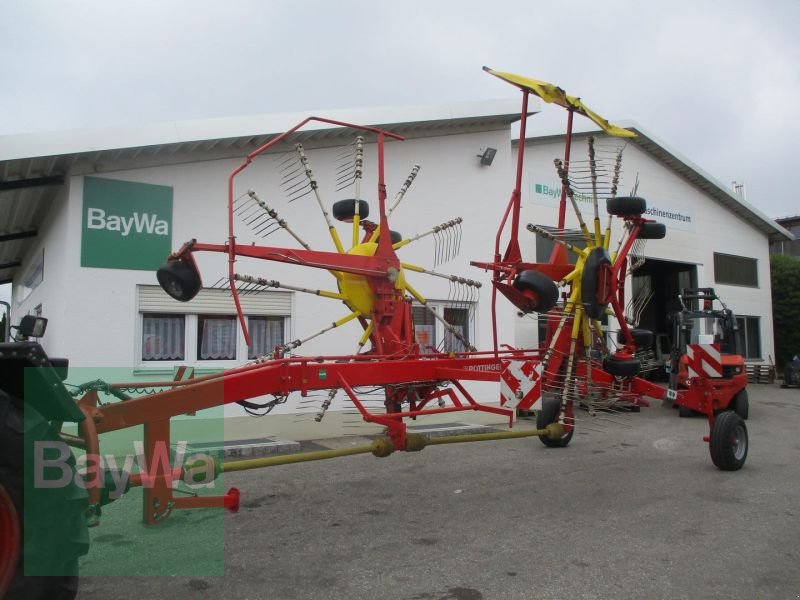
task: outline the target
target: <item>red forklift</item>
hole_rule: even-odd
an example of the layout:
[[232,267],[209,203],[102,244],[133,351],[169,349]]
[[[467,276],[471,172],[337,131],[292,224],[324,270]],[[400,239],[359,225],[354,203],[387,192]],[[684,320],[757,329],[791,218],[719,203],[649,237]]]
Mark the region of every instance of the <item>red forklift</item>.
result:
[[[713,288],[683,289],[679,297],[683,309],[673,315],[673,344],[669,373],[669,387],[666,398],[676,405],[682,418],[698,413],[706,415],[711,426],[711,434],[707,438],[713,463],[722,470],[738,470],[745,463],[748,447],[747,429],[744,421],[748,418],[749,406],[747,391],[747,376],[743,357],[741,353],[736,316],[715,293]],[[719,302],[720,308],[714,308],[714,301]]]

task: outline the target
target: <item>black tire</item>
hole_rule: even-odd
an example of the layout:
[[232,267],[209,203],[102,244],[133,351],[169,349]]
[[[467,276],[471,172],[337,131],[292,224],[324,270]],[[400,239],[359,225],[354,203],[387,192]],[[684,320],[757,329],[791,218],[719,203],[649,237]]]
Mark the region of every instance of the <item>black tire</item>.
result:
[[199,274],[193,264],[182,260],[170,260],[157,270],[157,278],[160,285],[165,292],[173,298],[182,302],[187,302],[194,298],[202,287],[202,282]]
[[606,201],[607,212],[612,215],[621,216],[637,216],[643,214],[646,210],[646,199],[638,197],[617,197],[615,198],[608,198]]
[[732,410],[744,420],[747,420],[749,416],[749,401],[747,391],[746,389],[742,389],[732,399],[728,409]]
[[680,418],[690,418],[696,415],[697,413],[691,409],[687,407],[683,406],[678,406],[678,414]]
[[[390,238],[391,242],[393,245],[403,240],[403,237],[401,233],[396,231],[390,231]],[[376,243],[380,238],[380,234],[377,239],[376,237]]]
[[524,293],[529,300],[528,307],[528,312],[533,311],[546,313],[556,305],[558,300],[558,288],[551,278],[537,271],[530,270],[526,270],[519,273],[513,282],[513,286],[518,290]]
[[[631,334],[637,349],[649,349],[653,344],[655,334],[650,330],[634,328],[629,330]],[[617,331],[617,342],[621,344],[625,344],[625,338],[622,330]]]
[[666,236],[666,228],[665,224],[656,222],[647,222],[642,224],[641,224],[637,238],[638,239],[648,240],[653,239],[664,239]]
[[744,420],[733,411],[723,411],[716,418],[710,434],[709,450],[713,464],[723,471],[734,471],[740,469],[745,463],[749,447],[747,430]]
[[[585,261],[581,281],[581,287],[582,305],[587,316],[591,319],[600,319],[604,313],[607,305],[610,282],[610,269],[611,261],[608,252],[601,246],[591,251]],[[604,297],[600,298],[600,291],[604,291]]]
[[[33,463],[25,467],[25,462],[32,459],[36,441],[58,442],[57,434],[39,412],[28,405],[23,409],[20,401],[0,391],[0,486],[6,489],[13,500],[23,533],[24,545],[22,556],[7,592],[5,600],[72,600],[78,593],[78,557],[88,551],[89,540],[85,514],[88,501],[86,491],[72,482],[67,486],[51,489],[35,489],[32,479]],[[29,518],[32,506],[36,516],[25,521],[24,512],[27,507]],[[74,474],[75,464],[74,457],[70,456],[67,463]],[[40,574],[24,576],[23,561],[27,562],[27,571]]]
[[[547,398],[543,400],[542,408],[537,414],[536,423],[537,429],[544,429],[550,424],[558,421],[561,405],[561,401],[556,398]],[[546,446],[552,448],[562,448],[567,446],[572,438],[574,431],[574,427],[564,434],[561,438],[555,439],[544,436],[539,436],[539,440]]]
[[607,372],[616,377],[632,377],[638,375],[641,369],[640,361],[636,359],[616,359],[613,357],[606,357],[603,361],[603,369]]
[[[335,202],[332,207],[332,213],[335,219],[344,222],[352,222],[355,215],[355,199],[346,199]],[[361,220],[366,219],[369,215],[369,204],[364,200],[359,200],[359,219]]]

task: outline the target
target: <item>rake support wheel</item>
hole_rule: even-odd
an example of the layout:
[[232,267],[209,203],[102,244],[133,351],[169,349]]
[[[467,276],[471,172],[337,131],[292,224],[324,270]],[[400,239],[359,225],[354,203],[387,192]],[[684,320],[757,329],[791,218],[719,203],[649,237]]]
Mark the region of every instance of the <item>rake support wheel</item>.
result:
[[194,298],[202,287],[202,282],[199,274],[193,264],[184,260],[176,259],[178,260],[169,260],[157,270],[157,278],[160,285],[165,292],[173,298],[182,302],[187,302]]
[[748,434],[744,420],[733,411],[724,411],[716,417],[710,435],[709,448],[712,461],[720,470],[733,471],[740,469],[745,463],[748,451]]
[[639,197],[616,197],[606,199],[606,207],[609,214],[617,216],[634,216],[643,214],[646,210],[646,199]]
[[[332,207],[332,213],[334,218],[342,222],[352,223],[355,215],[355,199],[346,199],[335,202]],[[366,219],[369,215],[369,206],[366,200],[359,200],[359,219]]]
[[[558,421],[561,407],[561,401],[555,398],[547,398],[542,400],[542,408],[537,414],[536,424],[538,429],[544,429],[549,425]],[[574,428],[570,427],[568,431],[561,437],[556,439],[545,436],[539,436],[540,441],[547,447],[556,448],[566,447],[569,443],[574,433]]]
[[531,270],[526,270],[519,273],[513,283],[514,287],[521,292],[531,300],[531,310],[542,313],[546,313],[555,306],[558,300],[558,289],[555,283],[547,276],[537,271]]

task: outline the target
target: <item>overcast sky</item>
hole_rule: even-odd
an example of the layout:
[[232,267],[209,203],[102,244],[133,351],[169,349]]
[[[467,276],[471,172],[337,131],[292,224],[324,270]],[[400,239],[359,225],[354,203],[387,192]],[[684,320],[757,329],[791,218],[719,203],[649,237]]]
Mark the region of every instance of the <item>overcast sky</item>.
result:
[[[743,1],[674,1],[664,2],[573,0],[569,2],[444,0],[362,1],[210,1],[23,0],[5,2],[0,27],[0,56],[4,57],[0,93],[0,135],[39,131],[133,125],[151,122],[346,107],[428,103],[518,97],[514,88],[480,71],[482,64],[556,83],[609,119],[632,119],[726,185],[734,179],[747,185],[747,200],[773,218],[800,213],[793,183],[800,132],[795,106],[800,95],[800,4],[797,0]],[[533,127],[563,126],[566,114],[558,107],[544,106]]]

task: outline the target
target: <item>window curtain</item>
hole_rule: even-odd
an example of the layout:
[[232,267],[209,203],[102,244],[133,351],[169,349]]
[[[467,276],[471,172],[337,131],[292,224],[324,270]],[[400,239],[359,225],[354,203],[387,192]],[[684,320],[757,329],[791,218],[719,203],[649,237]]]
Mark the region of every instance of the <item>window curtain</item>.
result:
[[218,317],[200,317],[199,326],[199,345],[198,360],[205,360],[232,360],[236,358],[236,318]]
[[144,315],[143,320],[142,359],[146,361],[151,360],[183,360],[185,356],[185,319],[183,315]]
[[251,317],[248,321],[248,327],[251,340],[251,344],[248,350],[248,359],[254,359],[258,357],[272,352],[275,346],[283,344],[284,340],[283,325],[283,318],[255,318]]

